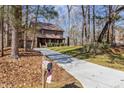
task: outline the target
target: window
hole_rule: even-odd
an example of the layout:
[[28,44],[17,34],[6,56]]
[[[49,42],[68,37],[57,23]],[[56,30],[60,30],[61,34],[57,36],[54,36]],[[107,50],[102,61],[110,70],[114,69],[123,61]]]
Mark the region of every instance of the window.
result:
[[43,35],[45,35],[45,30],[42,30],[39,32]]

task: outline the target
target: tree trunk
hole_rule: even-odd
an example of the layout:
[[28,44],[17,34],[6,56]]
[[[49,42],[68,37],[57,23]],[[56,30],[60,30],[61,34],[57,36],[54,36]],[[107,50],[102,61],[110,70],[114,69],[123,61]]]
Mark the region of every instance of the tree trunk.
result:
[[114,25],[114,21],[112,24],[112,36],[111,40],[112,40],[111,44],[112,46],[116,46],[115,39],[115,34]]
[[71,38],[67,37],[67,46],[70,46],[70,39]]
[[[67,5],[68,15],[68,37],[66,38],[71,37],[70,33],[71,31],[71,15],[70,17],[71,14],[72,6]],[[70,44],[71,43],[67,44],[70,45]],[[71,41],[66,41],[69,42]],[[68,40],[70,40],[69,38]]]
[[81,9],[82,8],[83,21],[82,25],[83,23],[82,30],[82,46],[85,42],[86,44],[87,36],[87,30],[86,17],[86,12],[88,12],[84,10],[84,6],[82,5]]
[[[11,43],[11,56],[12,58],[17,59],[19,57],[19,52],[18,52],[18,43],[19,41],[18,41],[18,31],[20,30],[20,27],[21,27],[21,21],[22,21],[22,7],[21,6],[12,6],[13,7],[12,9],[14,14],[14,19],[11,20],[12,21],[12,20],[16,20],[12,22],[11,28],[12,27],[12,43]],[[16,22],[15,22],[16,21]]]
[[28,5],[26,5],[26,17],[25,28],[26,28],[24,34],[24,50],[26,53],[27,49],[27,35],[28,23],[28,14],[29,8],[28,10]]
[[110,23],[109,26],[107,36],[107,43],[109,44],[111,41],[112,29],[112,23],[111,23],[112,21],[112,16],[111,15],[112,11],[112,7],[113,6],[109,5],[109,21],[111,24]]
[[96,24],[95,19],[95,5],[93,5],[93,54],[95,57],[96,53],[96,38],[95,40],[96,35],[96,31],[94,30],[96,30],[95,25],[96,27],[95,22]]
[[38,4],[36,12],[35,21],[33,26],[34,30],[32,41],[31,49],[35,48],[33,47],[36,46],[35,42],[36,44],[35,40],[36,36],[35,37],[36,33],[36,29],[38,16],[40,6]]
[[90,4],[88,7],[88,41],[89,43],[90,35]]
[[19,38],[17,38],[18,36],[17,37],[18,29],[17,31],[14,27],[12,31],[12,36],[11,49],[11,57],[15,59],[17,59],[19,57],[18,52],[18,43],[17,45],[18,41],[17,39]]
[[1,47],[0,45],[1,50],[0,48],[1,52],[1,56],[5,55],[4,54],[3,49],[4,46],[3,41],[3,33],[4,27],[3,26],[4,22],[3,24],[4,20],[4,5],[1,10],[1,14],[0,25],[0,40],[1,42],[0,43]]
[[5,6],[7,7],[7,20],[6,27],[7,25],[6,30],[5,42],[5,46],[8,47],[9,47],[9,6]]
[[67,6],[68,12],[68,21],[69,25],[68,23],[69,27],[68,25],[68,31],[70,31],[71,27],[70,22],[70,18],[71,6],[70,8],[68,4]]
[[108,21],[107,21],[103,29],[98,38],[98,42],[102,42],[102,40],[104,36],[107,31],[109,26],[111,23]]
[[96,41],[95,36],[95,6],[93,4],[93,41],[95,42]]

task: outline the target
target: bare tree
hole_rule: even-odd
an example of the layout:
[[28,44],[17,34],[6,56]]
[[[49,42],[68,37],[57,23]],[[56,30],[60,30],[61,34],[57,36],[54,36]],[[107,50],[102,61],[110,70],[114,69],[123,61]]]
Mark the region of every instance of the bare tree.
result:
[[91,16],[90,11],[90,5],[88,5],[88,42],[90,38],[90,14]]
[[0,21],[0,42],[1,40],[0,45],[1,45],[0,47],[1,49],[0,48],[1,52],[1,56],[5,55],[4,54],[3,49],[4,45],[3,44],[3,37],[4,27],[3,23],[4,25],[4,6],[2,6],[1,9],[0,14],[1,12],[0,18],[1,16]]
[[93,41],[95,42],[96,41],[95,38],[95,6],[93,4]]
[[68,23],[69,27],[68,32],[71,28],[71,21],[70,23],[71,19],[71,15],[70,17],[71,14],[72,6],[67,5],[68,15],[68,21],[69,25]]
[[72,6],[67,5],[68,17],[68,35],[67,44],[69,47],[70,43],[70,38],[69,40],[70,35],[71,25],[71,15],[70,17],[71,14]]
[[35,41],[36,29],[38,17],[40,5],[38,5],[36,9],[35,20],[34,18],[33,27],[33,35],[32,42],[31,49],[33,49],[36,42]]
[[17,59],[19,57],[18,44],[18,30],[19,32],[21,28],[22,16],[22,6],[18,5],[20,6],[12,6],[13,16],[13,18],[11,18],[11,23],[12,33],[12,37],[11,50],[11,57],[15,59]]
[[[109,24],[107,36],[107,43],[110,43],[111,39],[110,41],[111,38],[112,30],[112,24]],[[112,19],[111,15],[112,11],[112,5],[110,5],[108,6],[109,14],[109,20],[111,23]]]
[[101,33],[100,34],[98,38],[98,42],[102,42],[102,40],[106,32],[108,31],[109,27],[112,23],[112,22],[116,21],[116,17],[123,9],[124,11],[124,6],[120,6],[120,7],[116,9],[112,12],[110,18],[111,16],[111,20],[108,20],[105,24],[103,28]]
[[10,29],[9,24],[9,17],[10,11],[9,7],[11,6],[7,5],[5,7],[5,12],[6,16],[5,20],[6,19],[4,23],[5,25],[5,47],[9,47],[9,34],[10,30],[9,27]]
[[24,51],[27,51],[27,36],[28,24],[28,19],[29,15],[28,17],[29,13],[29,7],[30,6],[26,5],[26,10],[25,15],[26,13],[25,25],[24,38]]
[[86,24],[87,21],[87,17],[86,19],[88,9],[87,5],[85,8],[84,5],[81,6],[82,10],[83,21],[82,32],[82,46],[85,42],[86,44],[87,38],[87,22]]

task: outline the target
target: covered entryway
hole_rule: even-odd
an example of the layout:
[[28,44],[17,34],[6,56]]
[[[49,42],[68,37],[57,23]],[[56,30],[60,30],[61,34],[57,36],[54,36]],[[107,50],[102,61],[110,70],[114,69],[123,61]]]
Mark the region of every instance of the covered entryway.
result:
[[59,39],[53,38],[44,38],[38,37],[37,40],[37,47],[46,46],[49,44],[47,43],[53,43],[54,44],[55,43],[59,44],[64,43],[64,39],[63,38]]

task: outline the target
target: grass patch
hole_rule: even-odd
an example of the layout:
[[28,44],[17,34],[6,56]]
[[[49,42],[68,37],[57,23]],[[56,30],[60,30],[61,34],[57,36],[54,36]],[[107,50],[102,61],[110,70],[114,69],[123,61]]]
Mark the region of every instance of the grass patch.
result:
[[91,58],[87,59],[87,61],[97,64],[108,67],[113,68],[119,70],[124,71],[124,61],[119,59],[115,59],[115,60],[112,64],[111,59],[111,57],[107,54],[103,54],[105,55],[98,55],[93,58]]
[[76,47],[72,46],[67,47],[69,46],[62,46],[60,47],[49,47],[49,49],[57,51],[63,53],[69,51],[71,51],[72,49],[72,51],[76,49],[78,49],[82,47],[80,46],[74,46]]
[[123,71],[124,71],[124,52],[122,52],[123,50],[122,51],[121,49],[121,53],[116,55],[117,54],[111,54],[107,52],[105,52],[101,54],[99,54],[94,57],[92,53],[84,53],[82,52],[83,50],[82,46],[64,46],[62,47],[56,47],[48,48],[56,51],[57,51],[61,53],[70,55],[77,58],[89,61],[89,62],[97,64],[108,67]]

